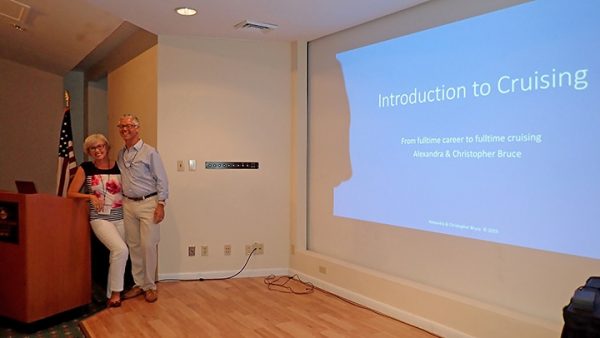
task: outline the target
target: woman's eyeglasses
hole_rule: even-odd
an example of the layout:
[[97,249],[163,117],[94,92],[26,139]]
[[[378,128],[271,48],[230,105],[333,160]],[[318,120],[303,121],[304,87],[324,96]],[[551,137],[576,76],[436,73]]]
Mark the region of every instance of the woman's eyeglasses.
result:
[[89,152],[92,152],[98,150],[104,150],[106,148],[106,144],[101,144],[87,148],[89,149]]

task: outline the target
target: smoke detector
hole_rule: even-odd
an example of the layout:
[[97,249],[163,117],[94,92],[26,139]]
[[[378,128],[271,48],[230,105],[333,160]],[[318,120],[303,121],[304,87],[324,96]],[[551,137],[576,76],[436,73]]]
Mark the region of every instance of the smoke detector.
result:
[[274,24],[258,22],[256,21],[244,20],[244,21],[237,23],[234,27],[237,29],[254,30],[258,30],[264,32],[268,32],[273,30],[277,28],[279,26],[275,24]]

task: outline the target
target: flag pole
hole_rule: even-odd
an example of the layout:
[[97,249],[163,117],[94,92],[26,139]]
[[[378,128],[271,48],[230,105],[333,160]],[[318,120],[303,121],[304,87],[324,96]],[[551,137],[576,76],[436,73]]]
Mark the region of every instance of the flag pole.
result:
[[64,112],[59,139],[58,154],[57,179],[57,196],[66,196],[69,184],[75,174],[77,167],[73,146],[73,137],[71,125],[70,108],[70,94],[66,89],[64,92]]
[[65,89],[64,92],[64,104],[65,110],[68,109],[70,109],[71,100],[69,91]]

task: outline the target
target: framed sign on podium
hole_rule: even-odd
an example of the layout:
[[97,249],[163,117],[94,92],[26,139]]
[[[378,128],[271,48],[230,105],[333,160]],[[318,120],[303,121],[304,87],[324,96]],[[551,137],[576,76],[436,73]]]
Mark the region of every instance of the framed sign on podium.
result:
[[6,202],[0,201],[0,241],[3,242],[18,244],[18,222],[19,224],[18,215],[18,202]]

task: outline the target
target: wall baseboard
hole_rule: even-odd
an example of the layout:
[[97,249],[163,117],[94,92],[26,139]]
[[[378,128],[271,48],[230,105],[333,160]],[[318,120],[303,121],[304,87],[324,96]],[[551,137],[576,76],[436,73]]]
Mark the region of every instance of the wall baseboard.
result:
[[384,315],[391,317],[407,324],[424,330],[436,335],[451,338],[475,338],[475,337],[419,316],[410,313],[383,303],[373,299],[314,277],[295,270],[291,269],[291,274],[297,274],[303,281],[310,282],[317,287],[341,297],[357,303]]
[[255,277],[265,277],[271,275],[289,275],[289,268],[270,268],[268,269],[246,269],[236,275],[239,270],[210,271],[177,273],[159,273],[158,280],[167,282],[172,281],[196,280],[205,279],[203,280],[226,278],[231,276],[235,276],[232,278]]
[[437,335],[450,338],[461,338],[484,337],[492,338],[517,337],[542,338],[560,335],[562,323],[547,321],[503,308],[398,277],[391,276],[314,252],[297,250],[291,257],[291,273],[295,273],[320,288],[404,322]]

